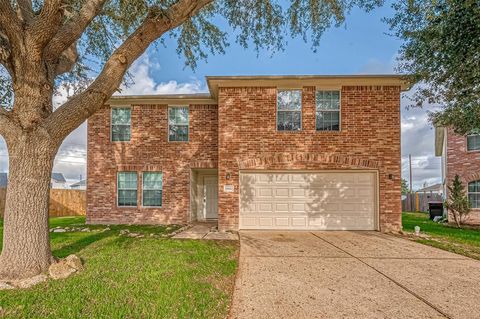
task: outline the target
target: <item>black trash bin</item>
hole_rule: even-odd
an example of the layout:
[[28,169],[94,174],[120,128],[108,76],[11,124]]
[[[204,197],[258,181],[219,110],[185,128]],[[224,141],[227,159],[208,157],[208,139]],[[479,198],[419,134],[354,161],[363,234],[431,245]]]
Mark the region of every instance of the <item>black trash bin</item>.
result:
[[436,216],[443,216],[443,202],[439,201],[435,201],[437,202],[430,202],[428,203],[429,207],[429,217],[432,221]]

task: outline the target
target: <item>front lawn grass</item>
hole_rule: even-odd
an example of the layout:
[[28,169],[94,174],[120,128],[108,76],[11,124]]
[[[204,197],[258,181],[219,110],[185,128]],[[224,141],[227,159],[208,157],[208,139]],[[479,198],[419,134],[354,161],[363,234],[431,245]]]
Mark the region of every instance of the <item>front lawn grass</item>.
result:
[[403,212],[403,230],[413,234],[415,226],[419,226],[421,230],[421,233],[427,236],[426,238],[418,237],[413,237],[415,241],[432,246],[446,250],[480,260],[480,229],[472,228],[458,228],[452,225],[441,223],[437,223],[430,220],[428,214],[424,213]]
[[[51,233],[52,252],[58,258],[74,253],[84,260],[85,270],[65,280],[50,280],[29,289],[0,291],[0,318],[226,318],[231,298],[237,264],[238,246],[237,242],[178,240],[159,237],[175,230],[179,226],[109,226],[110,230],[102,231],[106,226],[88,226],[92,231],[86,232]],[[84,217],[64,217],[50,219],[50,227],[77,227],[84,224]],[[133,232],[145,234],[145,238],[131,238],[119,235],[122,228]]]

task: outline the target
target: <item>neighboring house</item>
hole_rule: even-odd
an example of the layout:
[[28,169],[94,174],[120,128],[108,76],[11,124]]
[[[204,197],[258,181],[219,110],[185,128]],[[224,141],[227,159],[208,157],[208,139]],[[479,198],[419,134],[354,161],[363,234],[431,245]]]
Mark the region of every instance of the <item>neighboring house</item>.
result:
[[[469,224],[480,224],[480,135],[472,135],[462,136],[454,133],[452,129],[437,127],[436,132],[435,151],[437,156],[442,156],[442,171],[444,190],[444,199],[448,199],[448,193],[447,184],[449,186],[457,173],[465,185],[470,203],[471,203],[472,211],[467,222]],[[452,221],[451,216],[448,217]]]
[[84,190],[86,189],[86,180],[81,180],[81,181],[71,184],[70,187],[71,189]]
[[6,173],[0,173],[0,188],[6,188],[8,183],[8,174]]
[[88,158],[87,223],[185,223],[193,221],[218,220],[219,230],[258,229],[323,230],[366,230],[399,231],[401,225],[400,93],[410,87],[400,76],[239,76],[207,77],[210,94],[135,96],[120,96],[111,98],[106,108],[93,115],[88,122]]
[[51,178],[51,188],[54,189],[69,189],[68,184],[63,174],[61,173],[57,173],[53,172]]
[[443,195],[444,189],[443,190],[443,185],[442,183],[438,183],[430,186],[427,186],[415,192],[419,193],[423,193],[436,194]]

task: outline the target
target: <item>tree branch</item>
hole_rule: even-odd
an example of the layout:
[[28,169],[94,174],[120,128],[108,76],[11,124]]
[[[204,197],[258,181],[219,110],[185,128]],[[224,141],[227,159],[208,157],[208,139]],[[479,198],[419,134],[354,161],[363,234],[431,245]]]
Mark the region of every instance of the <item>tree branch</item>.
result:
[[6,110],[2,108],[0,108],[0,135],[7,139],[11,136],[15,136],[17,134],[18,126],[14,121],[13,121],[11,112]]
[[160,37],[166,32],[179,26],[186,20],[197,13],[201,9],[214,0],[180,0],[165,11],[157,9],[152,9],[144,21],[116,51],[112,55],[107,61],[102,71],[96,79],[85,91],[69,100],[60,107],[47,118],[44,124],[45,127],[53,138],[64,138],[88,118],[103,107],[105,103],[120,85],[125,73],[130,65],[146,50],[151,43]]
[[31,0],[17,0],[17,10],[19,17],[25,21],[25,22],[29,23],[33,20],[34,16],[34,14]]
[[8,39],[4,32],[3,32],[1,28],[0,29],[0,64],[2,64],[7,70],[11,75],[13,71],[13,66],[11,62],[11,47]]
[[56,34],[60,28],[63,20],[64,13],[62,6],[63,0],[45,0],[42,8],[39,15],[29,27],[28,31],[32,36],[32,38],[38,49],[42,50],[47,44]]
[[9,0],[0,0],[0,27],[2,28],[10,42],[10,45],[15,45],[20,42],[21,37],[23,33],[21,23],[14,11]]
[[79,39],[92,20],[99,14],[102,9],[104,4],[108,0],[87,0],[80,10],[78,14],[60,28],[56,34],[48,44],[45,51],[47,60],[55,60],[66,50]]

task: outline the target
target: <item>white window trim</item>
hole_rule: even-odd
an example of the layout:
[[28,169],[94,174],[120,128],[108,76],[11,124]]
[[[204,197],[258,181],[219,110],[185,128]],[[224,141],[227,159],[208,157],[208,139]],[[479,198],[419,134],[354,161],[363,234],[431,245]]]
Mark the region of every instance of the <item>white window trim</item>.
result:
[[[342,94],[341,89],[323,88],[316,88],[315,91],[315,131],[319,133],[332,132],[341,132],[342,130]],[[317,127],[317,104],[316,95],[317,91],[331,91],[329,92],[338,91],[339,93],[339,109],[337,110],[322,110],[322,112],[329,112],[327,111],[335,112],[339,112],[339,129],[337,130],[318,130]]]
[[[472,183],[478,182],[478,180],[474,180],[476,181],[472,181],[468,183],[467,184],[467,194],[468,200],[471,194],[474,195],[480,195],[480,192],[470,192],[469,189],[469,184]],[[472,209],[476,210],[480,210],[480,207],[472,207]]]
[[[168,105],[167,110],[167,139],[169,143],[186,143],[190,142],[190,106],[188,105]],[[174,109],[172,108],[187,108],[188,112],[188,131],[187,140],[185,141],[174,141],[170,140],[170,128],[169,119],[170,109]]]
[[478,138],[480,138],[480,134],[469,134],[465,137],[465,141],[466,145],[465,143],[466,151],[469,152],[480,152],[480,149],[476,149],[470,150],[468,148],[468,137],[473,136],[478,136]]
[[[275,121],[275,126],[276,132],[284,133],[292,133],[299,132],[303,131],[303,88],[293,88],[289,87],[291,88],[276,88],[276,100]],[[279,112],[300,112],[300,129],[298,130],[278,130],[278,112],[279,114],[278,103],[278,92],[281,91],[300,91],[301,97],[301,104],[300,111],[287,110],[283,110]]]
[[[163,188],[163,171],[146,171],[142,172],[142,195],[141,193],[142,201],[142,208],[148,208],[146,209],[153,208],[163,208],[163,201],[164,197]],[[144,195],[143,193],[145,189],[144,188],[144,177],[145,173],[160,173],[162,176],[162,184],[161,188],[162,194],[161,202],[160,206],[145,206],[144,203]]]
[[[116,204],[117,208],[127,208],[138,207],[138,184],[138,173],[134,171],[117,171],[116,180],[117,178],[116,185],[117,194],[116,199]],[[118,175],[121,173],[135,173],[135,174],[137,177],[137,188],[135,189],[132,188],[128,189],[121,189],[124,190],[136,190],[137,192],[137,197],[136,201],[137,205],[131,206],[126,206],[124,205],[120,206],[119,203],[119,182]]]
[[[132,122],[131,118],[132,112],[132,107],[130,106],[114,106],[116,107],[111,107],[110,112],[110,142],[113,143],[130,143],[132,138]],[[113,110],[115,109],[130,109],[130,139],[127,141],[113,141]]]

